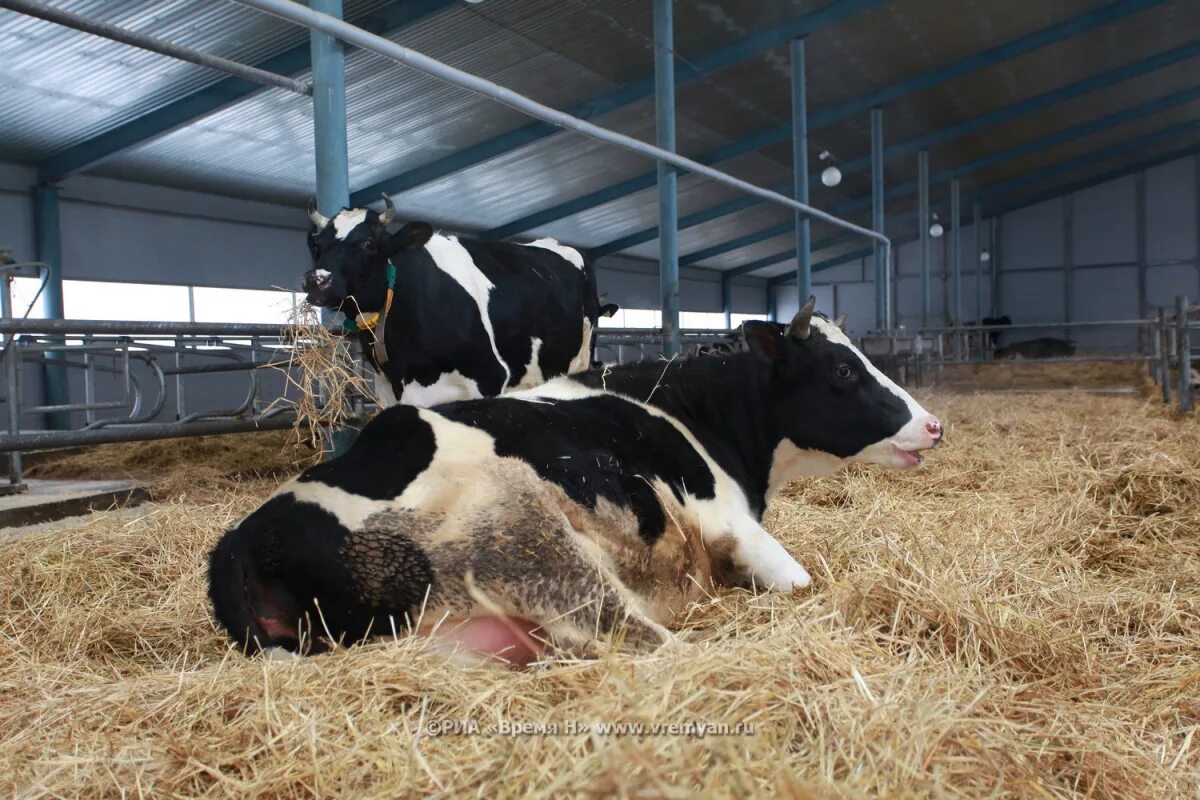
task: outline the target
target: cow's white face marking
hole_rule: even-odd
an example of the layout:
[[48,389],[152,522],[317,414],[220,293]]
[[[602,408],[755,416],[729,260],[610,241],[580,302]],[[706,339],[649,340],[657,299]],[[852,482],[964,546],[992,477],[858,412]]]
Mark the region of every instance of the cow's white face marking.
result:
[[876,368],[858,348],[854,346],[844,332],[830,321],[814,316],[811,322],[829,341],[844,345],[850,349],[879,384],[904,402],[910,414],[910,420],[892,437],[868,446],[849,460],[896,468],[905,468],[913,466],[912,458],[898,451],[913,451],[929,448],[932,444],[925,424],[935,418],[919,404],[909,394]]
[[824,451],[798,447],[786,437],[777,445],[773,454],[768,480],[767,499],[769,500],[784,485],[795,478],[805,475],[831,475],[847,461]]
[[414,381],[404,384],[400,398],[400,403],[426,408],[443,403],[480,398],[482,395],[475,380],[466,377],[456,370],[441,374],[433,384],[426,386]]
[[377,371],[374,376],[374,389],[377,399],[379,400],[381,409],[396,405],[399,403],[389,380]]
[[335,237],[339,240],[345,240],[355,228],[366,220],[367,209],[347,209],[341,211],[333,218],[332,223],[334,227]]
[[582,339],[579,352],[571,361],[568,366],[567,374],[572,374],[585,371],[591,367],[591,352],[592,330],[591,321],[585,316],[582,321]]
[[541,339],[534,336],[531,340],[531,355],[530,360],[525,369],[522,379],[515,389],[523,389],[535,387],[541,385],[545,380],[540,367],[540,351],[543,343]]
[[351,530],[357,530],[371,515],[387,509],[388,503],[370,499],[318,481],[294,481],[283,485],[275,495],[290,493],[299,501],[317,505],[335,516],[340,524]]
[[436,234],[425,244],[425,249],[429,252],[438,268],[448,275],[464,289],[477,305],[483,327],[488,337],[488,341],[496,361],[504,369],[504,379],[501,386],[506,386],[511,376],[507,365],[499,354],[492,322],[488,311],[490,294],[494,286],[479,269],[468,252],[456,238]]
[[525,244],[525,246],[542,248],[555,252],[577,268],[582,270],[584,266],[584,261],[582,255],[578,250],[562,245],[556,240],[552,238],[543,238]]
[[316,279],[323,282],[331,276],[331,273],[327,270],[318,268],[313,271],[313,274]]

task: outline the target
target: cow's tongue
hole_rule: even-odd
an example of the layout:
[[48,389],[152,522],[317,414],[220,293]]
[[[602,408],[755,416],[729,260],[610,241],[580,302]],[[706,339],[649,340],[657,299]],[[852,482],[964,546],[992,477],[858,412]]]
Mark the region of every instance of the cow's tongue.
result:
[[905,465],[906,466],[917,466],[923,463],[924,458],[922,454],[916,451],[910,451],[904,450],[895,446],[895,451]]

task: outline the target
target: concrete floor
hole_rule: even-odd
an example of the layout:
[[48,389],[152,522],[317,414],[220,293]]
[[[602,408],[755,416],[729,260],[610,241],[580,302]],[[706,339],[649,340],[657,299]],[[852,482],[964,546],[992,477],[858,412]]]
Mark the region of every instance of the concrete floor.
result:
[[44,523],[84,514],[91,511],[139,504],[149,497],[147,493],[131,481],[117,480],[48,480],[28,479],[28,491],[18,494],[0,496],[0,528],[14,528]]

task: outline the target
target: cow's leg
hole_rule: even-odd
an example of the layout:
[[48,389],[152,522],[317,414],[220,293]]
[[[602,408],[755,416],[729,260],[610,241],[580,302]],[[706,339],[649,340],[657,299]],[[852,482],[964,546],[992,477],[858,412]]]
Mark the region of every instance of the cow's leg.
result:
[[[810,575],[787,551],[775,538],[755,521],[748,519],[735,527],[732,535],[733,546],[729,555],[737,572],[741,573],[741,579],[761,589],[784,591],[807,587],[811,581]],[[722,549],[729,549],[726,542],[721,542]]]

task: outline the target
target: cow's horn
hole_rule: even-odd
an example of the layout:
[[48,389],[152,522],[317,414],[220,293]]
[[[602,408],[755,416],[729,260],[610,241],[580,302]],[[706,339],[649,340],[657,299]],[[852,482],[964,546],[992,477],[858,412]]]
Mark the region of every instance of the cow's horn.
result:
[[811,296],[805,304],[797,313],[789,325],[787,331],[788,335],[797,340],[803,340],[807,339],[810,333],[810,325],[815,307],[815,296]]
[[319,213],[316,208],[315,200],[310,198],[308,206],[308,214],[311,221],[319,230],[324,229],[329,222],[328,218]]
[[845,331],[845,326],[847,319],[847,312],[842,312],[835,318],[834,323],[837,327],[843,331]]
[[382,197],[386,207],[384,211],[379,216],[380,223],[385,226],[389,224],[394,220],[396,211],[395,207],[391,198],[387,193],[383,193]]

